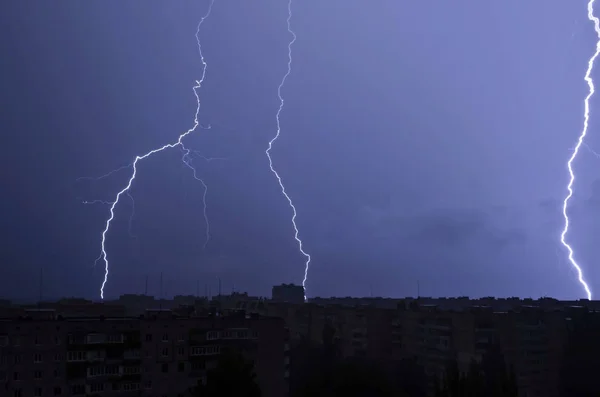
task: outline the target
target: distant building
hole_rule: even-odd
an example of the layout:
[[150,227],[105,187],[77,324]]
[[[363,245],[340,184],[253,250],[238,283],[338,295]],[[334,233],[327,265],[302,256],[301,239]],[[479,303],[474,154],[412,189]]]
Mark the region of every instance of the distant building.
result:
[[[292,347],[300,340],[308,340],[318,344],[323,342],[323,334],[326,327],[334,330],[334,339],[342,357],[363,357],[385,361],[390,360],[415,359],[431,378],[443,376],[449,361],[456,360],[461,371],[467,371],[472,361],[480,361],[487,351],[498,345],[502,348],[505,361],[513,367],[521,395],[529,397],[559,397],[558,390],[562,355],[566,342],[566,331],[573,310],[571,302],[546,300],[492,299],[472,300],[466,299],[438,299],[430,298],[397,300],[397,308],[387,309],[389,300],[374,301],[369,305],[363,305],[358,298],[355,306],[350,306],[352,298],[342,299],[323,299],[319,302],[337,302],[333,304],[315,304],[312,298],[309,303],[299,304],[272,302],[266,305],[264,312],[284,319],[289,330]],[[599,306],[597,301],[579,303],[577,310],[596,312],[592,308]]]
[[272,300],[275,302],[285,302],[295,304],[300,304],[304,303],[304,287],[300,285],[290,284],[282,284],[277,286],[273,286],[272,291]]

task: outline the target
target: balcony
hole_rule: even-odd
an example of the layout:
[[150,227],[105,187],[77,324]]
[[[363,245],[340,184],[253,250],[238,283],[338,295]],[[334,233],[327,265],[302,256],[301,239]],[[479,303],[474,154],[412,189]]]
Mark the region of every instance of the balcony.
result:
[[123,334],[88,334],[85,338],[85,344],[115,344],[124,343],[125,339]]
[[200,346],[192,347],[190,350],[190,356],[203,356],[216,355],[220,354],[220,346],[216,345],[212,345],[208,346]]

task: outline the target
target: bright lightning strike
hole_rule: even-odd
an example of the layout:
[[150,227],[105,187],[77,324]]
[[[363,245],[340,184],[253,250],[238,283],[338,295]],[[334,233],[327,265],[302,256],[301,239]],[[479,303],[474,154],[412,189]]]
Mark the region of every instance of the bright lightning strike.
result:
[[[209,17],[215,0],[211,0],[207,11],[198,24],[196,34],[196,38],[201,61],[203,66],[202,73],[200,80],[196,80],[196,85],[193,86],[193,90],[197,103],[194,119],[194,123],[193,127],[181,134],[175,142],[150,151],[142,155],[136,156],[132,164],[118,169],[107,174],[104,177],[124,168],[132,167],[133,171],[126,186],[118,192],[110,208],[110,215],[106,222],[105,227],[102,233],[101,246],[101,253],[95,262],[102,260],[105,266],[105,273],[100,292],[101,299],[104,299],[104,289],[108,280],[109,268],[109,263],[106,248],[106,236],[110,228],[110,226],[115,216],[115,209],[120,199],[123,194],[128,194],[137,174],[137,168],[138,162],[164,150],[179,147],[184,151],[184,162],[188,167],[193,168],[190,164],[185,161],[186,157],[190,152],[183,143],[183,139],[196,130],[199,125],[198,117],[200,109],[200,99],[198,93],[198,89],[202,86],[206,73],[207,63],[205,62],[199,37],[200,28],[205,19]],[[204,208],[205,220],[206,218],[206,205]],[[207,186],[202,182],[205,188]],[[204,196],[206,195],[206,190]]]
[[[281,132],[280,121],[280,115],[284,106],[284,100],[281,92],[286,80],[291,73],[292,57],[292,45],[295,43],[297,36],[291,28],[292,8],[291,10],[292,0],[288,0],[287,10],[288,8],[287,27],[288,34],[291,34],[292,38],[288,45],[288,55],[287,70],[280,83],[277,91],[280,105],[276,114],[276,134],[269,142],[266,152],[269,162],[270,169],[277,179],[282,193],[287,200],[293,212],[293,215],[291,220],[295,232],[294,237],[298,244],[300,252],[306,257],[304,276],[302,283],[302,285],[306,291],[306,284],[311,257],[303,249],[303,243],[299,236],[299,231],[296,222],[297,212],[295,207],[291,198],[287,193],[280,176],[274,168],[272,159],[270,153],[273,144],[279,137]],[[306,298],[306,292],[305,293],[305,300]]]
[[563,214],[565,221],[564,228],[561,234],[561,242],[567,249],[569,253],[568,258],[578,273],[578,279],[580,283],[584,288],[586,292],[588,300],[592,300],[592,294],[588,285],[584,279],[582,270],[574,258],[574,252],[571,246],[567,243],[565,238],[569,228],[569,218],[567,212],[568,203],[573,194],[573,186],[575,179],[575,175],[572,166],[573,162],[577,156],[580,148],[583,144],[588,131],[590,107],[589,104],[591,98],[595,92],[595,87],[591,75],[596,58],[600,55],[600,21],[594,14],[594,4],[595,0],[590,0],[587,5],[588,19],[593,22],[595,31],[598,38],[595,52],[588,62],[587,70],[584,78],[588,85],[589,91],[584,101],[584,119],[583,128],[579,137],[577,143],[573,152],[567,163],[570,178],[567,186],[568,194],[563,202]]

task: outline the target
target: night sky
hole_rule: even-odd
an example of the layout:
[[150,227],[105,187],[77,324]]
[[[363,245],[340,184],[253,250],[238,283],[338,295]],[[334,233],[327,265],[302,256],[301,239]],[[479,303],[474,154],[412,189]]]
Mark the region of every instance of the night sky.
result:
[[[586,85],[583,77],[597,40],[583,0],[423,1],[293,0],[291,25],[298,38],[292,48],[292,72],[284,87],[285,106],[281,115],[281,136],[272,149],[273,160],[297,208],[300,236],[313,259],[307,286],[307,296],[359,295],[398,296],[422,295],[431,296],[503,296],[579,298],[585,295],[559,241],[562,224],[561,206],[568,180],[566,164],[581,129]],[[174,141],[192,125],[196,102],[191,88],[203,72],[194,35],[209,1],[69,1],[53,2],[0,2],[0,120],[2,195],[0,262],[0,295],[29,300],[37,297],[40,267],[44,268],[44,295],[98,298],[104,268],[94,266],[109,205],[81,203],[86,200],[111,200],[126,184],[132,169],[125,169],[99,180],[77,178],[99,176],[131,162],[135,156]],[[304,260],[293,237],[292,212],[268,166],[265,148],[276,132],[277,88],[287,68],[287,2],[272,0],[217,0],[199,35],[208,67],[200,99],[200,128],[185,141],[190,148],[216,160],[208,162],[197,156],[193,161],[208,186],[207,205],[212,237],[204,250],[206,228],[202,213],[202,186],[182,162],[180,149],[168,150],[141,162],[131,192],[135,205],[123,195],[106,242],[111,268],[105,296],[143,292],[146,275],[150,294],[158,294],[160,273],[164,273],[164,295],[196,293],[197,282],[215,292],[220,277],[224,288],[268,296],[272,284],[303,281]],[[592,289],[600,289],[597,237],[600,232],[600,160],[591,150],[600,151],[598,97],[591,101],[592,116],[587,143],[574,165],[578,176],[572,206],[571,241]]]

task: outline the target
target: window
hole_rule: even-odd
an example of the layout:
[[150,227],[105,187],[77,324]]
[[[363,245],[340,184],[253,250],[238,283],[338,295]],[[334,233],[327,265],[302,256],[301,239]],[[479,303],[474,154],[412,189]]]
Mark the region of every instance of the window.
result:
[[180,372],[184,372],[185,368],[185,363],[183,362],[179,362],[178,365],[178,371]]
[[107,337],[107,342],[110,343],[122,343],[124,342],[124,338],[123,334],[109,334]]
[[169,349],[167,348],[163,348],[161,352],[161,355],[164,357],[168,357],[169,353]]
[[60,345],[61,343],[61,341],[59,337],[57,335],[56,337],[55,335],[54,340],[55,345]]
[[151,342],[152,340],[152,334],[146,334],[145,340],[148,342]]
[[16,364],[20,364],[21,362],[21,356],[20,354],[16,354],[14,357],[14,363]]
[[7,346],[8,344],[8,337],[7,335],[3,335],[1,336],[0,337],[0,346]]
[[169,337],[168,334],[163,334],[162,339],[163,342],[167,342],[169,341]]
[[61,387],[54,387],[54,395],[56,396],[60,396],[62,394],[62,390]]
[[53,374],[55,378],[59,378],[60,376],[59,370],[58,369],[54,369]]
[[38,387],[37,386],[34,390],[34,396],[37,397],[41,397],[42,395],[42,389]]
[[219,338],[219,331],[208,331],[206,337],[207,340],[215,340]]
[[35,371],[34,372],[34,378],[37,379],[41,379],[42,377],[42,371],[37,370]]
[[63,358],[62,354],[58,353],[55,353],[54,357],[54,361],[59,362],[63,360]]
[[85,385],[81,384],[77,384],[79,385],[73,385],[71,388],[71,394],[74,395],[84,395],[86,391],[85,389]]
[[131,367],[124,367],[124,374],[128,375],[135,374],[140,374],[141,372],[141,368],[137,366],[133,366]]
[[34,339],[34,343],[36,346],[40,346],[41,345],[41,341],[38,335],[35,335]]
[[168,363],[163,363],[162,365],[162,369],[161,367],[163,373],[168,373]]
[[225,339],[247,339],[249,338],[251,334],[249,329],[231,329],[222,332],[222,337]]
[[132,391],[139,390],[140,388],[140,384],[138,383],[127,383],[123,385],[123,390],[126,391]]
[[16,336],[13,338],[13,342],[14,346],[18,346],[22,345],[19,343],[21,342],[20,337]]
[[178,338],[178,342],[184,342],[185,340],[186,335],[184,334],[180,334]]
[[185,351],[184,347],[179,347],[178,350],[178,354],[179,356],[183,356],[185,352]]
[[204,370],[205,368],[205,362],[201,362],[195,361],[193,362],[192,363],[192,369],[193,371],[197,371]]
[[205,366],[206,370],[211,370],[217,367],[217,361],[215,360],[205,361]]
[[151,389],[152,387],[152,381],[146,381],[144,384],[144,388],[147,389]]
[[87,376],[89,377],[104,376],[106,372],[105,369],[105,367],[91,367],[87,368]]
[[86,361],[86,352],[80,351],[68,351],[67,361],[71,362],[80,361]]
[[84,351],[84,359],[86,359],[92,361],[98,360],[100,359],[104,359],[106,354],[106,351],[102,350],[95,350],[93,351],[88,351],[86,354]]
[[14,392],[14,397],[22,397],[22,390],[20,389],[15,389]]
[[140,358],[140,350],[136,350],[138,349],[134,350],[126,350],[124,353],[124,358],[127,359],[136,359]]
[[90,391],[93,392],[100,392],[104,391],[104,385],[105,384],[101,383],[90,384]]
[[106,336],[103,334],[89,334],[87,335],[86,336],[86,343],[89,344],[95,344],[104,343],[106,340]]
[[43,360],[42,354],[40,353],[35,353],[33,359],[34,363],[41,363]]
[[13,376],[13,380],[15,381],[19,381],[20,380],[20,376],[19,372],[14,372]]

